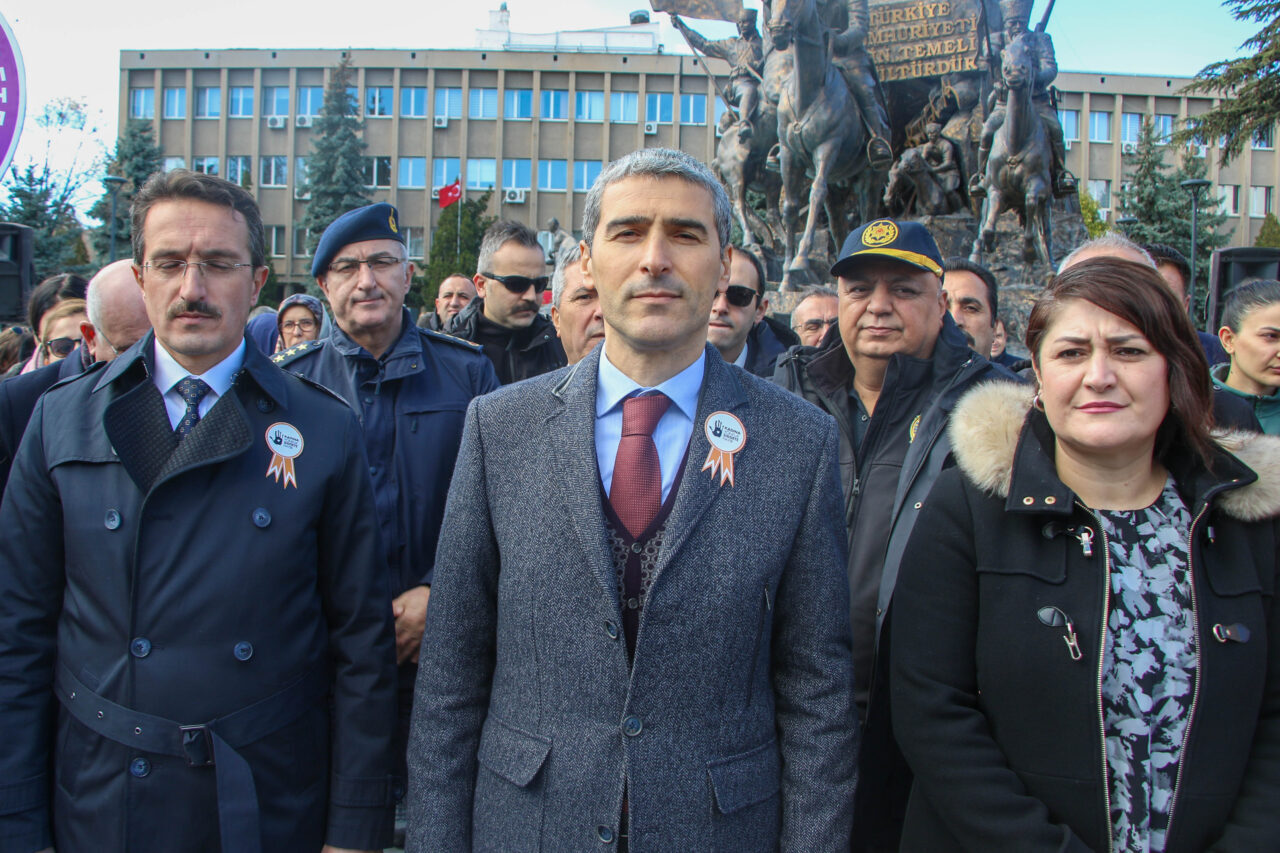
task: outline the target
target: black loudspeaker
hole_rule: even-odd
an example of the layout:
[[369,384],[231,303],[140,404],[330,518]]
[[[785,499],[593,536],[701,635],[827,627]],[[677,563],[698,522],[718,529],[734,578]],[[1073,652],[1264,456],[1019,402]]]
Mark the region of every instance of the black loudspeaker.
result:
[[1221,324],[1221,319],[1227,295],[1242,283],[1258,279],[1280,279],[1280,248],[1239,247],[1215,250],[1211,256],[1210,278],[1207,305],[1207,331],[1215,335]]
[[34,286],[34,232],[32,228],[14,223],[0,222],[0,323],[25,323],[27,300]]

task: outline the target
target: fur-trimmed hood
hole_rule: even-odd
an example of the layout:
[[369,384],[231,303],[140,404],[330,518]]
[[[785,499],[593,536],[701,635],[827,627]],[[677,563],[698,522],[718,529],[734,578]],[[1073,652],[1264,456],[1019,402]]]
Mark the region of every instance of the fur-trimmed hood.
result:
[[[1032,386],[1001,382],[988,382],[975,387],[960,400],[952,413],[948,429],[953,453],[960,468],[971,482],[988,493],[1007,499],[1010,491],[1017,448],[1035,392]],[[1224,493],[1217,498],[1217,504],[1230,515],[1243,521],[1255,521],[1280,516],[1280,437],[1248,432],[1215,432],[1213,437],[1218,446],[1257,474],[1257,481]]]

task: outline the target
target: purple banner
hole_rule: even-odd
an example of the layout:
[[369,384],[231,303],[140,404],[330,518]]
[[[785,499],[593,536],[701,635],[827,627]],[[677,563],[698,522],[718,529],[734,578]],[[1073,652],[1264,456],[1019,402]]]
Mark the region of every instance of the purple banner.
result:
[[0,14],[0,181],[5,176],[18,143],[25,115],[26,91],[23,62],[17,42],[7,21]]

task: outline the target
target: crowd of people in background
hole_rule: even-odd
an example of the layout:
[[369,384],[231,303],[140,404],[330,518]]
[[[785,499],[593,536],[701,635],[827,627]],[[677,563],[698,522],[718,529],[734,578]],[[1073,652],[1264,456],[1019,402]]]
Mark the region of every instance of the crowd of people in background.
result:
[[707,166],[677,151],[646,148],[608,165],[587,195],[579,242],[564,240],[550,258],[528,225],[499,219],[483,235],[476,266],[431,283],[435,301],[410,310],[415,271],[395,206],[379,202],[342,213],[324,230],[310,264],[315,287],[257,306],[268,273],[261,217],[249,192],[214,176],[178,170],[153,176],[133,200],[132,255],[88,279],[58,274],[32,290],[26,323],[0,332],[0,755],[0,851],[83,850],[541,850],[1280,850],[1280,613],[1275,606],[1280,530],[1280,281],[1248,281],[1228,294],[1218,334],[1197,331],[1189,315],[1190,265],[1176,249],[1110,234],[1073,247],[1025,320],[1001,305],[999,273],[943,252],[923,223],[882,219],[862,224],[843,241],[827,283],[789,298],[790,315],[775,314],[764,257],[730,242],[728,196]]

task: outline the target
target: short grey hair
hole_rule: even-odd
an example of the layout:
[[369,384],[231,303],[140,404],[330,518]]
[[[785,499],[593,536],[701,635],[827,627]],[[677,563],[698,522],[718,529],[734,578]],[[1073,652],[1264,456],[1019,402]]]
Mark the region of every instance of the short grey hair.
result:
[[566,269],[571,265],[578,263],[581,258],[581,244],[577,242],[566,241],[556,253],[554,270],[551,280],[551,306],[558,309],[566,283]]
[[824,286],[812,286],[807,288],[803,291],[801,299],[796,303],[797,307],[803,302],[812,297],[825,297],[838,298],[838,293],[834,289]]
[[89,283],[85,293],[86,312],[89,323],[96,329],[102,329],[101,325],[105,308],[101,282],[96,275]]
[[611,163],[600,173],[586,197],[583,216],[583,238],[589,249],[600,222],[602,196],[609,185],[631,177],[677,178],[706,189],[712,196],[714,219],[721,253],[727,249],[730,236],[731,205],[726,191],[709,167],[682,151],[663,148],[648,148],[634,151]]
[[1140,245],[1122,234],[1115,232],[1109,232],[1103,235],[1083,242],[1064,258],[1057,269],[1058,274],[1070,267],[1078,256],[1087,251],[1101,250],[1101,254],[1115,256],[1130,253],[1144,259],[1142,262],[1154,269],[1158,266],[1149,253]]
[[524,247],[542,249],[537,239],[537,234],[527,226],[514,220],[497,220],[490,225],[483,236],[478,256],[476,273],[480,275],[492,271],[493,256],[503,246],[509,242],[514,242]]

